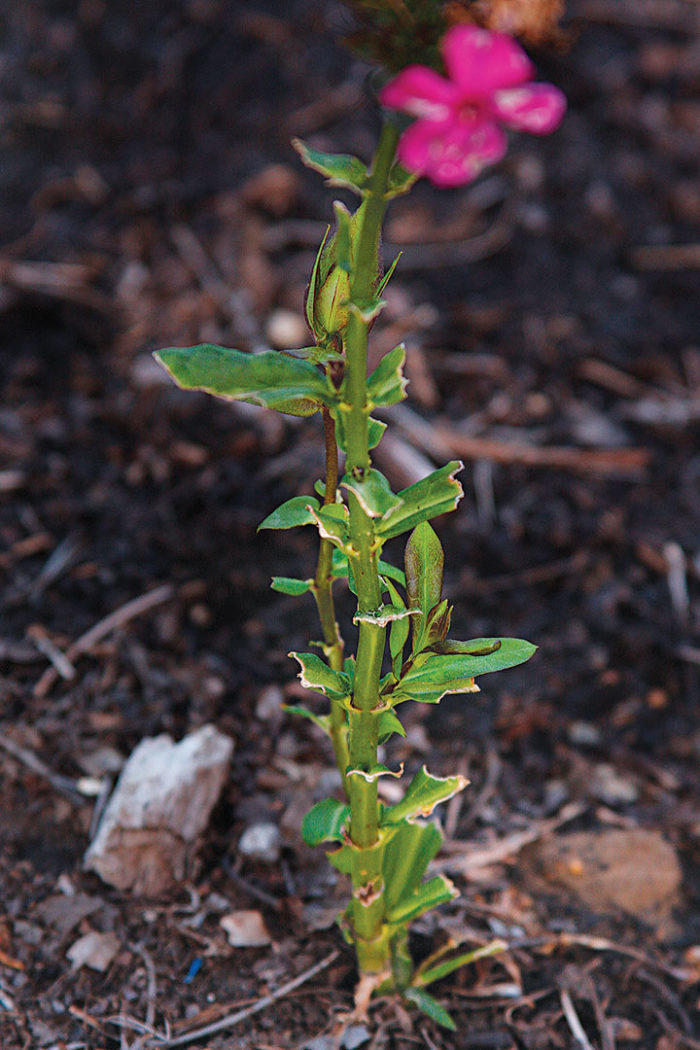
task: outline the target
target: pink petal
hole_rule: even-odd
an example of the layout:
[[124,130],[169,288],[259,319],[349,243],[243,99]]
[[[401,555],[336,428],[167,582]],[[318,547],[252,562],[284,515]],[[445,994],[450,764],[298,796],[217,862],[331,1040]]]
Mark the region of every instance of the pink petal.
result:
[[424,117],[431,120],[441,120],[448,119],[451,106],[458,100],[459,92],[452,83],[430,68],[419,65],[413,65],[405,68],[380,91],[379,98],[381,104],[387,108],[398,109],[417,117]]
[[520,46],[509,36],[470,25],[455,25],[444,36],[441,49],[446,68],[451,79],[458,85],[463,96],[482,98],[499,89],[512,87],[530,80],[534,73],[534,67]]
[[560,123],[566,109],[566,98],[559,89],[549,84],[539,83],[495,92],[491,100],[491,111],[508,126],[516,130],[542,135],[552,132]]
[[469,125],[455,121],[437,122],[421,120],[410,126],[400,140],[398,156],[402,164],[410,170],[427,177],[437,186],[452,187],[466,184],[476,179],[484,167],[501,159],[506,149],[506,136],[494,122],[482,120]]

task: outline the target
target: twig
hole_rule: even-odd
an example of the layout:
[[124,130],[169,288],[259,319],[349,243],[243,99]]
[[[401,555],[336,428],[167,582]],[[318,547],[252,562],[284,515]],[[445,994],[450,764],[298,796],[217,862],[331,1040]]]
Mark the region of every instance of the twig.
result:
[[147,1041],[145,1045],[149,1047],[170,1047],[182,1045],[226,1029],[259,1012],[289,994],[327,968],[339,955],[339,951],[333,951],[325,958],[297,977],[283,985],[275,991],[263,997],[252,1005],[211,1024],[176,1037],[172,1039],[159,1039],[155,1042],[151,1040]]
[[[142,595],[128,602],[98,622],[74,642],[65,653],[66,659],[72,663],[81,655],[87,652],[96,644],[112,632],[143,613],[171,599],[176,592],[172,584],[166,584]],[[41,675],[34,688],[34,696],[42,700],[48,693],[57,679],[57,671],[52,665]]]
[[572,1034],[577,1043],[585,1050],[594,1050],[579,1019],[574,1007],[573,1002],[569,993],[566,989],[562,989],[559,994],[562,1007],[564,1014]]
[[34,753],[18,745],[3,733],[0,737],[0,747],[32,771],[45,779],[59,792],[74,802],[83,799],[74,781],[60,774],[55,773]]

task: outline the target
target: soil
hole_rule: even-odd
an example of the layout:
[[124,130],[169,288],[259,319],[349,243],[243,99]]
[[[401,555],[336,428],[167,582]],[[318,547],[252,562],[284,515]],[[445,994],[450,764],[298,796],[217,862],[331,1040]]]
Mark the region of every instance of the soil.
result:
[[[372,153],[378,117],[364,90],[367,70],[337,44],[338,6],[317,1],[52,2],[7,4],[2,19],[3,162],[0,168],[0,384],[0,744],[0,1044],[4,1050],[165,1046],[280,989],[321,961],[327,965],[296,989],[190,1046],[326,1048],[352,1004],[353,958],[331,921],[342,895],[322,854],[300,846],[299,817],[334,786],[331,758],[313,725],[282,713],[280,702],[300,696],[289,650],[302,649],[318,630],[307,598],[283,598],[269,590],[269,576],[312,572],[312,530],[256,534],[257,523],[286,497],[309,491],[323,468],[319,425],[214,401],[170,387],[149,356],[157,346],[212,341],[247,349],[305,338],[295,318],[333,195],[299,165],[288,141],[297,134],[319,148]],[[540,75],[566,90],[570,110],[561,129],[545,141],[517,137],[506,160],[471,188],[441,193],[424,184],[392,207],[385,248],[404,250],[374,342],[379,348],[407,339],[411,389],[378,462],[396,486],[461,455],[466,496],[456,514],[439,521],[457,637],[517,635],[540,646],[530,665],[485,680],[482,692],[409,712],[407,739],[389,747],[386,761],[469,775],[471,787],[443,816],[448,841],[439,862],[462,891],[456,903],[415,928],[413,947],[419,957],[454,935],[475,946],[498,935],[511,945],[507,954],[464,969],[435,989],[459,1025],[453,1036],[388,1000],[346,1034],[347,1045],[521,1048],[628,1045],[657,1050],[700,1047],[700,727],[698,723],[700,644],[700,304],[697,243],[700,25],[695,4],[576,0],[568,5],[568,46],[535,54]],[[235,741],[232,773],[182,890],[153,901],[113,889],[81,867],[96,815],[124,759],[143,738],[167,731],[176,739],[209,722]],[[236,909],[259,913],[271,945],[232,948],[219,920]],[[279,826],[283,850],[267,862],[238,851],[242,832],[264,821]],[[86,962],[74,945],[93,933],[104,949]],[[117,625],[75,647],[89,630],[116,611]],[[347,636],[352,603],[339,596]]]

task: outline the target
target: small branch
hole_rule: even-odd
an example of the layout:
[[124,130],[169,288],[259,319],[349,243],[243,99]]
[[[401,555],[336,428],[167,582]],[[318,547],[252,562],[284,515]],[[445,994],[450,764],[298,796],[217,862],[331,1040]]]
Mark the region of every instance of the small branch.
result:
[[172,1039],[148,1039],[144,1046],[162,1048],[178,1046],[206,1037],[230,1027],[261,1011],[292,992],[328,967],[339,955],[339,951],[334,951],[325,958],[297,977],[283,985],[275,991],[263,997],[251,1006],[229,1015],[209,1025],[196,1029]]
[[82,800],[82,796],[73,780],[69,778],[53,772],[41,759],[31,751],[18,745],[3,733],[0,737],[0,749],[3,749],[14,758],[36,774],[47,780],[52,786],[57,791],[74,802]]
[[[112,632],[143,613],[171,599],[175,593],[175,588],[167,583],[128,602],[98,622],[74,642],[65,653],[66,660],[73,664],[77,657],[89,651],[99,642]],[[41,675],[34,688],[34,696],[42,700],[49,692],[59,675],[55,667],[51,666]]]
[[586,1050],[595,1050],[589,1040],[576,1012],[570,995],[567,990],[563,989],[560,992],[560,1000],[564,1014],[572,1034],[579,1046]]

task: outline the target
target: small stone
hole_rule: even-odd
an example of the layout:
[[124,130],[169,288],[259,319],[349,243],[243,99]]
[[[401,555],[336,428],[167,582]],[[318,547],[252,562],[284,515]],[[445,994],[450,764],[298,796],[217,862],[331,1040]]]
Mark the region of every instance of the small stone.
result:
[[245,829],[239,841],[238,848],[239,853],[252,859],[273,863],[279,860],[282,842],[282,838],[279,827],[275,823],[269,822],[260,822]]
[[597,746],[601,740],[601,734],[597,727],[591,723],[581,720],[572,722],[568,729],[568,735],[571,743],[578,746]]
[[75,969],[85,966],[102,973],[106,972],[120,949],[121,943],[115,933],[103,933],[91,931],[73,943],[66,953],[67,957]]
[[639,798],[639,792],[637,786],[631,779],[622,775],[612,766],[606,763],[600,763],[594,767],[593,774],[590,785],[590,791],[593,796],[609,806],[631,804]]
[[279,686],[273,684],[262,689],[257,700],[255,710],[256,718],[264,722],[270,722],[274,724],[280,724],[284,716],[284,712],[282,706],[284,702],[284,696]]
[[266,334],[271,346],[277,349],[288,349],[298,347],[309,341],[310,336],[306,325],[300,315],[287,309],[279,308],[270,313],[266,326]]
[[204,726],[175,744],[168,734],[143,740],[129,757],[84,860],[85,869],[96,871],[103,880],[119,889],[154,897],[170,890],[184,880],[191,865],[197,844],[225,782],[233,749],[233,741],[212,726]]
[[271,944],[271,938],[260,911],[243,909],[231,912],[220,920],[220,925],[224,930],[231,945],[235,947],[262,947]]

